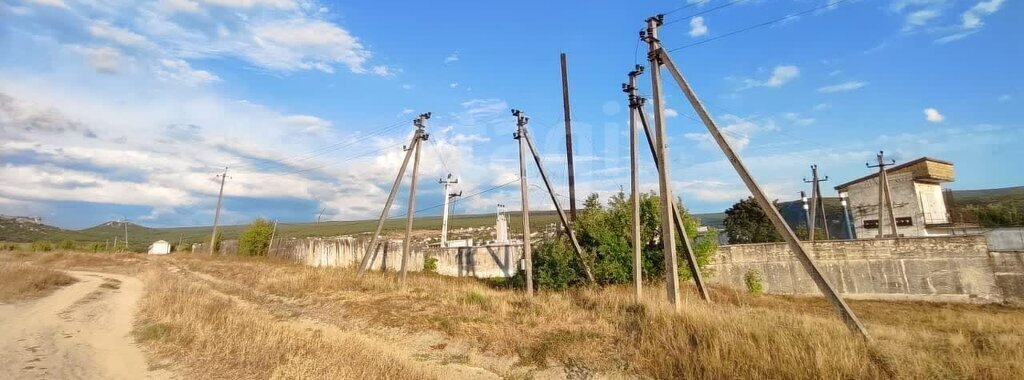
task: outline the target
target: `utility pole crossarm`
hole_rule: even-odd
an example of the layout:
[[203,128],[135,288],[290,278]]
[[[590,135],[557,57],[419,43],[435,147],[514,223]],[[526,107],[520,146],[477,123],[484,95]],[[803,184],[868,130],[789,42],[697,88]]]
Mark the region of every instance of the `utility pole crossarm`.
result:
[[842,319],[850,329],[858,333],[866,339],[871,340],[870,335],[853,312],[823,275],[813,260],[807,253],[791,229],[757,183],[750,175],[748,170],[728,142],[695,93],[676,66],[669,55],[662,49],[658,48],[654,55],[661,58],[662,62],[669,71],[708,130],[741,178],[759,205],[775,227],[786,241],[795,255],[824,296],[828,299]]

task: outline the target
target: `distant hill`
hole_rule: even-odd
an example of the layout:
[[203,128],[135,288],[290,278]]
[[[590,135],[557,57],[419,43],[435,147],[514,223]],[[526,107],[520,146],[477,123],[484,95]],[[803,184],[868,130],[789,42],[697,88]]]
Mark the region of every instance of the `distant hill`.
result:
[[49,236],[53,236],[61,234],[68,231],[55,227],[40,223],[37,219],[29,217],[7,216],[0,216],[0,241],[29,242],[48,238]]
[[1013,187],[993,189],[969,190],[953,190],[954,201],[958,204],[985,204],[1003,201],[1024,201],[1024,186]]

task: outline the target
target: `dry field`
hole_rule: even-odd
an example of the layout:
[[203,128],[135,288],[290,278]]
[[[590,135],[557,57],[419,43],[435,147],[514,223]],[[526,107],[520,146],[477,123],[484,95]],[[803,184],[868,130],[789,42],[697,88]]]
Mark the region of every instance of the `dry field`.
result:
[[75,279],[60,271],[43,266],[20,263],[9,263],[0,261],[0,304],[8,303],[31,298],[42,296],[56,288],[74,283]]
[[532,300],[515,291],[492,288],[474,280],[413,274],[406,289],[398,289],[393,274],[372,273],[358,279],[351,270],[305,267],[267,259],[215,258],[193,255],[161,257],[68,254],[0,255],[0,265],[22,262],[56,268],[109,269],[139,276],[147,288],[139,305],[135,335],[150,355],[151,365],[169,368],[193,378],[562,378],[566,377],[741,378],[1023,378],[1024,370],[1024,309],[997,305],[966,305],[868,301],[849,302],[877,341],[870,344],[849,333],[822,299],[750,295],[723,289],[714,289],[715,304],[704,304],[691,295],[678,315],[664,309],[662,289],[652,283],[642,304],[633,303],[630,288],[615,287],[540,294]]

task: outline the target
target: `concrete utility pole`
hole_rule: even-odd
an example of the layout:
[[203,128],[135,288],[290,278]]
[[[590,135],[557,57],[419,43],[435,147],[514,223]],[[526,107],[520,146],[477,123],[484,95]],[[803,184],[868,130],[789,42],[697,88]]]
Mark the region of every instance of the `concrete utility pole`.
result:
[[[404,287],[406,283],[408,262],[411,252],[411,238],[415,213],[415,191],[417,183],[421,154],[421,146],[424,139],[417,140],[411,149],[415,149],[415,156],[409,192],[407,215],[407,226],[406,235],[403,246],[402,260],[400,266],[400,278],[399,283],[400,287]],[[419,116],[414,122],[420,135],[427,136],[424,132],[426,125],[426,121],[430,118],[430,114],[426,113]]]
[[461,191],[457,193],[449,192],[450,185],[458,183],[458,179],[452,179],[452,175],[450,172],[447,177],[439,180],[439,183],[443,185],[444,202],[443,207],[441,243],[441,247],[447,247],[448,237],[448,223],[450,199],[463,195]]
[[848,203],[848,197],[847,193],[843,192],[839,192],[839,196],[841,201],[841,205],[844,212],[844,216],[848,239],[856,239],[856,238],[850,217]]
[[570,213],[572,222],[575,222],[577,215],[574,168],[573,157],[573,149],[571,133],[571,121],[569,97],[566,56],[565,52],[560,54],[561,69],[562,87],[563,103],[565,127],[566,150],[567,158],[567,169],[569,193]]
[[209,254],[212,255],[215,253],[215,249],[216,243],[219,218],[222,203],[223,193],[225,182],[227,177],[227,173],[228,167],[225,167],[223,174],[218,175],[221,180],[219,193],[215,211],[215,217],[213,223],[211,239],[210,241]]
[[[406,147],[406,155],[391,188],[390,192],[384,207],[380,215],[376,229],[370,243],[367,247],[361,260],[358,273],[361,274],[365,272],[376,249],[379,238],[384,224],[401,183],[404,173],[413,154],[413,147],[417,145],[421,140],[425,140],[429,137],[417,123],[419,117],[413,121],[417,127],[409,143]],[[430,113],[421,114],[419,118],[430,118]]]
[[525,140],[532,154],[539,173],[542,179],[554,205],[563,227],[564,227],[576,254],[583,268],[586,277],[589,283],[594,284],[595,281],[587,259],[576,237],[576,235],[556,195],[542,163],[540,156],[527,130],[526,124],[529,118],[524,118],[523,125],[520,131],[520,138]]
[[815,238],[816,211],[821,210],[822,225],[825,231],[826,240],[830,239],[824,205],[824,202],[821,196],[820,186],[820,182],[828,181],[828,175],[822,179],[818,177],[817,165],[811,165],[812,173],[812,180],[803,179],[804,183],[812,183],[811,195],[811,199],[808,220],[809,218],[809,241],[813,242]]
[[878,217],[878,238],[884,237],[882,221],[886,207],[888,210],[888,217],[892,235],[895,239],[898,235],[896,220],[894,215],[893,206],[887,175],[885,167],[894,165],[895,161],[890,159],[890,162],[885,162],[884,156],[884,152],[881,150],[877,156],[877,165],[865,164],[869,168],[878,168],[879,192]]
[[[682,206],[674,201],[672,203],[673,207],[672,214],[675,221],[676,233],[683,239],[684,257],[686,260],[699,294],[704,301],[711,302],[710,295],[704,283],[703,278],[698,266],[691,239],[686,231],[681,212]],[[647,138],[648,144],[656,169],[660,167],[655,141],[657,141],[647,121],[646,113],[643,108],[645,100],[643,97],[637,96],[638,104],[637,113],[645,134]]]
[[643,66],[637,64],[634,70],[628,73],[628,84],[623,85],[623,90],[628,93],[630,111],[629,120],[630,146],[631,174],[631,210],[632,218],[631,223],[633,258],[633,276],[635,291],[635,299],[637,303],[641,303],[643,282],[642,275],[642,250],[640,220],[640,203],[639,168],[637,113],[642,111],[641,104],[636,94],[636,78],[643,72]]
[[805,214],[805,225],[809,229],[811,224],[809,200],[806,194],[806,192],[801,190],[800,195],[802,202],[802,208]]
[[659,55],[660,47],[660,42],[658,38],[658,29],[663,22],[663,15],[646,19],[647,25],[646,33],[641,36],[648,44],[649,50],[648,56],[651,68],[652,94],[654,105],[654,121],[656,136],[656,145],[659,176],[659,187],[661,202],[662,238],[667,296],[675,311],[679,311],[681,306],[679,292],[678,263],[676,253],[675,220],[672,215],[674,199],[671,184],[671,178],[668,157],[667,139],[665,130],[664,107],[662,96],[661,79],[660,70],[663,62]]
[[528,188],[526,172],[526,142],[524,136],[524,131],[528,118],[517,110],[513,110],[512,114],[517,117],[517,130],[514,134],[514,139],[518,140],[519,144],[520,182],[522,208],[523,232],[523,247],[525,279],[528,297],[532,297],[534,293],[531,244],[529,214],[529,205]]
[[130,250],[129,245],[129,241],[128,236],[129,238],[128,231],[128,221],[126,217],[123,217],[123,221],[124,231],[125,236],[124,240],[126,248],[126,251]]
[[319,213],[317,218],[316,225],[318,226],[320,225],[323,213],[326,211],[326,208],[322,208],[321,212]]
[[274,224],[272,231],[272,234],[269,241],[267,254],[269,255],[272,251],[276,235],[276,231],[278,226],[278,221],[276,220],[275,219]]
[[[671,74],[707,128],[710,134],[720,147],[755,199],[780,234],[788,244],[795,255],[824,296],[828,299],[842,319],[852,331],[857,332],[867,340],[871,340],[870,335],[850,308],[821,273],[811,257],[805,251],[794,233],[754,179],[750,176],[749,172],[739,157],[735,152],[688,83],[678,69],[670,57],[661,47],[656,38],[650,42],[652,63],[659,58]],[[661,22],[663,16],[659,15],[648,20],[649,30]]]

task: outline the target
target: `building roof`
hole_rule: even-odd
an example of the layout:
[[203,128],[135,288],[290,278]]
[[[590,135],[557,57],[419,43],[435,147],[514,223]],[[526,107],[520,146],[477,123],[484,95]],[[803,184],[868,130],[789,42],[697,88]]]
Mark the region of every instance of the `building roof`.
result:
[[[935,183],[950,182],[954,180],[953,164],[947,161],[929,157],[922,157],[917,159],[901,164],[890,167],[886,170],[886,174],[892,174],[906,172],[912,172],[915,181]],[[841,191],[854,184],[876,178],[878,174],[877,172],[833,187],[837,190]]]

